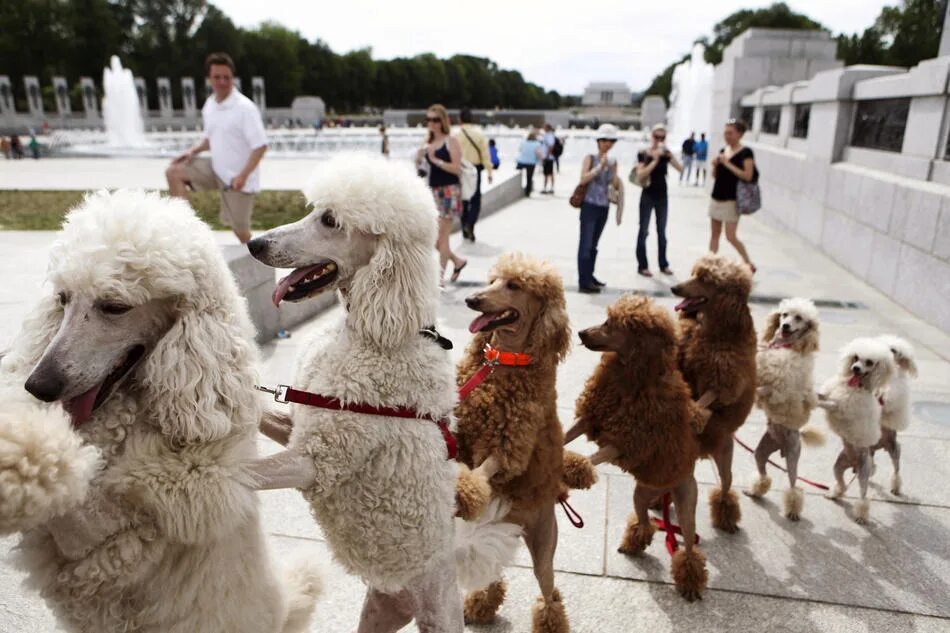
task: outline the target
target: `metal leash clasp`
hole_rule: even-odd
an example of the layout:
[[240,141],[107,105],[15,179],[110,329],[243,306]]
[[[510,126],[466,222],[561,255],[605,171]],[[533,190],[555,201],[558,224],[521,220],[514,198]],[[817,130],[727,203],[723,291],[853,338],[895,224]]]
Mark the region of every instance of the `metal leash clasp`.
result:
[[489,344],[486,343],[483,349],[484,359],[484,364],[493,367],[498,365],[500,361],[500,352]]
[[260,391],[274,395],[274,400],[279,403],[287,403],[287,392],[290,386],[286,385],[279,385],[275,388],[271,388],[259,385],[255,385],[255,388]]

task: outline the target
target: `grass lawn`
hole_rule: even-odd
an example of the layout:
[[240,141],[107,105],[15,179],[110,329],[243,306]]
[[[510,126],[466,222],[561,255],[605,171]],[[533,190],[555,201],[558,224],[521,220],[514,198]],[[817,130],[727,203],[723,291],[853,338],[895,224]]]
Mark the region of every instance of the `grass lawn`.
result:
[[[14,190],[1,190],[0,195],[0,230],[58,230],[67,211],[82,200],[84,191]],[[252,220],[252,229],[264,230],[301,219],[307,212],[303,196],[299,191],[263,191],[257,195]],[[191,203],[201,218],[217,231],[227,229],[218,221],[219,197],[217,192],[191,193]]]

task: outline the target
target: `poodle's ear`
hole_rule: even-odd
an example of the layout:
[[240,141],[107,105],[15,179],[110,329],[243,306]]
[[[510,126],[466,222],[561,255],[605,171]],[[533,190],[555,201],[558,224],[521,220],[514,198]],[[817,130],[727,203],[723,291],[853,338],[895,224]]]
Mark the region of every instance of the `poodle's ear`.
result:
[[435,252],[428,244],[398,247],[388,236],[382,236],[368,265],[356,272],[349,297],[349,324],[379,348],[392,349],[418,333],[421,328],[433,325],[435,317],[435,295],[437,287]]
[[207,442],[227,437],[236,427],[257,426],[259,402],[254,391],[255,377],[251,369],[253,356],[250,342],[234,319],[223,313],[184,311],[144,360],[139,379],[155,401],[145,405],[157,416],[162,432],[179,445]]
[[11,347],[3,356],[0,365],[3,371],[19,374],[28,374],[36,365],[58,331],[63,319],[63,309],[55,295],[49,295],[42,298],[24,320],[20,330]]
[[805,354],[819,352],[820,335],[818,322],[809,322],[807,331],[800,339],[798,343],[799,351]]
[[548,304],[543,309],[536,322],[533,333],[532,338],[537,344],[532,346],[535,350],[542,349],[546,351],[553,351],[556,355],[558,362],[563,361],[570,347],[571,331],[568,316],[563,306]]
[[762,341],[766,343],[771,343],[777,329],[778,329],[780,321],[780,312],[777,310],[770,313],[767,318],[765,328],[762,337]]
[[909,372],[911,376],[916,378],[918,375],[918,369],[915,360],[912,356],[907,355],[903,355],[901,358],[900,363],[905,370]]
[[894,375],[896,368],[896,364],[892,355],[888,354],[874,369],[871,374],[871,383],[869,388],[872,392],[876,392],[886,386]]

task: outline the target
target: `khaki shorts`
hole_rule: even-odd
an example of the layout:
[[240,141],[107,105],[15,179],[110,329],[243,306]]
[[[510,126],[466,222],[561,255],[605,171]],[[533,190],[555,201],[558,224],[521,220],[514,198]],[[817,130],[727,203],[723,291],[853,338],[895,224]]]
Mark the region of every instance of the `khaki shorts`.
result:
[[728,223],[737,223],[740,217],[737,210],[736,200],[721,200],[711,199],[708,214],[710,218]]
[[256,194],[226,190],[226,185],[213,171],[210,159],[206,158],[195,158],[185,166],[186,177],[192,189],[197,192],[217,190],[221,191],[219,217],[221,222],[235,231],[250,232],[250,223]]

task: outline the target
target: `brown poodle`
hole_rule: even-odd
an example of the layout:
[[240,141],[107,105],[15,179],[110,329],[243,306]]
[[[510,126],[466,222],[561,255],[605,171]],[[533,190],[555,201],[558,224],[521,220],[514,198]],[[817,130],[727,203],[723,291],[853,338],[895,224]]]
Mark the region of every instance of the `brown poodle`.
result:
[[710,497],[712,525],[731,534],[737,531],[741,514],[737,496],[731,491],[732,477],[733,433],[744,423],[754,404],[756,388],[756,335],[748,304],[752,282],[751,273],[745,266],[720,256],[708,254],[699,259],[694,266],[691,278],[673,287],[671,292],[684,299],[675,309],[681,313],[680,330],[679,366],[699,405],[709,409],[712,414],[699,436],[700,457],[712,457],[717,466],[721,487],[713,491]]
[[[565,491],[565,470],[581,472],[583,481],[571,481],[572,487],[592,485],[595,476],[588,462],[576,455],[563,453],[563,433],[556,409],[556,370],[569,348],[570,332],[561,278],[551,265],[517,253],[502,256],[489,274],[489,286],[465,299],[468,306],[481,313],[472,323],[469,330],[475,334],[457,368],[457,379],[461,386],[483,366],[485,344],[504,352],[516,352],[527,365],[498,365],[492,375],[457,407],[459,457],[474,473],[488,478],[494,495],[506,498],[513,505],[506,520],[521,525],[542,594],[533,612],[534,632],[559,633],[570,630],[560,594],[554,586],[553,559],[557,543],[556,503]],[[465,618],[469,623],[491,622],[506,593],[503,579],[470,594],[465,600]]]
[[670,315],[650,299],[640,296],[626,295],[609,307],[606,323],[579,332],[582,344],[590,350],[605,352],[576,404],[576,425],[567,433],[567,442],[584,433],[601,448],[590,460],[595,464],[607,460],[637,478],[634,496],[635,514],[630,517],[619,551],[628,554],[640,554],[650,543],[656,528],[648,519],[648,506],[655,499],[671,491],[686,547],[673,553],[672,573],[677,590],[689,601],[700,598],[707,581],[704,555],[694,543],[697,487],[693,472],[700,448],[696,433],[704,425],[708,415],[692,399],[690,391],[677,366],[677,329]]

